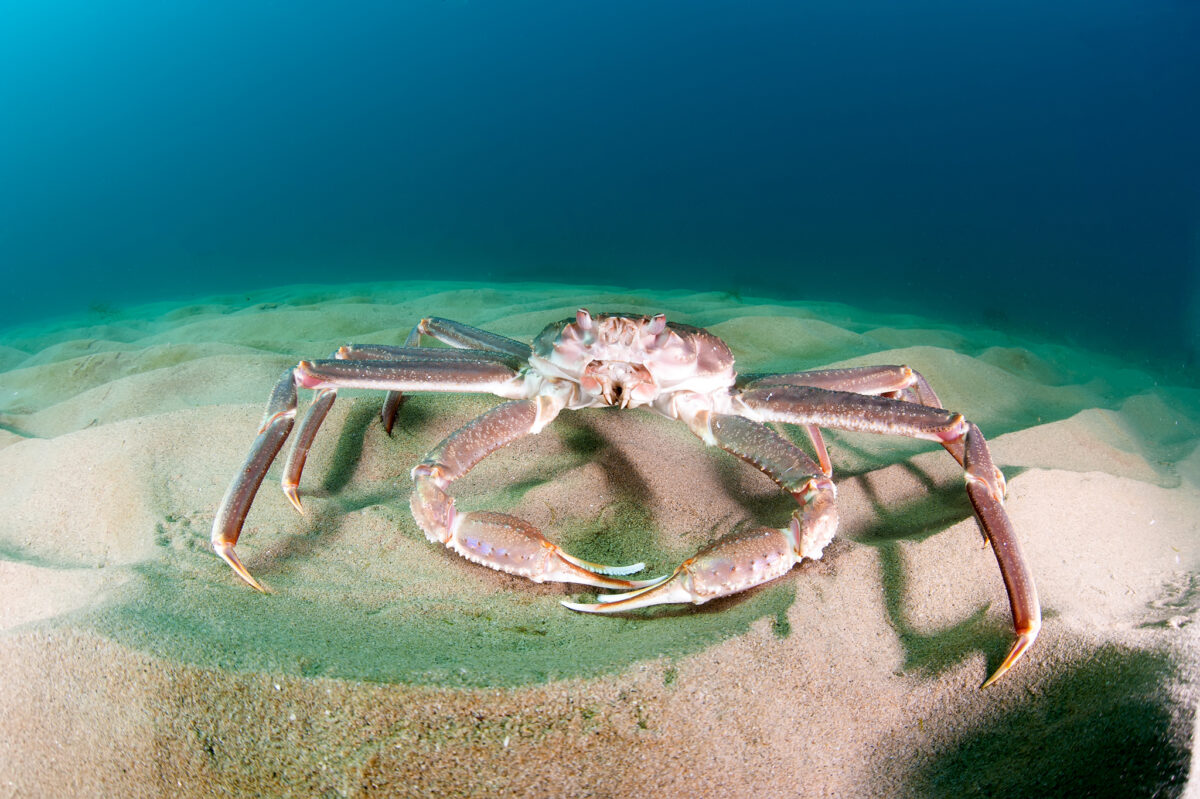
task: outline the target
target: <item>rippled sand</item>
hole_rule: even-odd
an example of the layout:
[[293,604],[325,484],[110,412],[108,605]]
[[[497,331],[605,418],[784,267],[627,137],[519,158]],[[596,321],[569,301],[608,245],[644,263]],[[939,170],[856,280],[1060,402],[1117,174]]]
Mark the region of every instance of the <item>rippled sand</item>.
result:
[[[570,286],[400,283],[345,287],[298,287],[109,313],[0,332],[0,787],[19,795],[210,795],[223,791],[277,795],[705,795],[718,796],[1140,794],[1182,785],[1188,775],[1197,691],[1200,530],[1200,394],[1101,356],[1049,343],[827,304],[777,304],[715,294],[626,292]],[[927,375],[945,404],[981,425],[1010,481],[1008,508],[1038,582],[1047,621],[1039,642],[1007,677],[985,692],[977,687],[1006,651],[1012,629],[996,562],[982,543],[954,460],[918,441],[829,434],[843,519],[841,536],[824,555],[770,585],[698,608],[663,608],[612,619],[569,613],[558,600],[591,595],[572,586],[536,585],[473,565],[427,542],[408,514],[409,470],[429,448],[497,400],[486,396],[419,394],[406,404],[391,438],[380,429],[380,394],[343,391],[314,446],[302,487],[308,513],[298,516],[270,478],[250,514],[238,552],[274,594],[255,594],[207,549],[213,512],[252,440],[273,380],[300,357],[323,357],[343,343],[400,343],[422,315],[446,316],[523,340],[578,309],[659,312],[723,336],[744,371],[789,371],[833,365],[907,363]],[[656,575],[747,519],[782,526],[794,505],[764,476],[721,451],[708,450],[681,425],[640,412],[589,411],[563,415],[550,429],[493,455],[454,489],[461,507],[506,510],[528,518],[578,556],[608,562],[645,561]]]

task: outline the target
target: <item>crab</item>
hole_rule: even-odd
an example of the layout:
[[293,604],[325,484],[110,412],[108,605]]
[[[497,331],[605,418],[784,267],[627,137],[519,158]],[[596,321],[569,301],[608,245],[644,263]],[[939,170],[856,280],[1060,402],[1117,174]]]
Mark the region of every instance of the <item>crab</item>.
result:
[[[411,513],[427,538],[478,564],[538,582],[564,582],[622,591],[600,595],[595,603],[562,601],[567,608],[590,613],[616,613],[659,604],[708,602],[780,578],[805,559],[819,560],[837,528],[836,488],[821,428],[905,436],[939,443],[963,466],[968,494],[984,536],[992,546],[1008,594],[1016,639],[983,688],[1008,671],[1035,641],[1042,621],[1036,588],[1004,506],[1006,484],[977,425],[944,408],[923,375],[906,366],[870,366],[739,377],[729,347],[711,332],[656,316],[579,312],[573,317],[547,326],[530,345],[446,319],[425,317],[412,330],[403,346],[346,344],[325,360],[306,360],[285,371],[272,391],[263,420],[245,463],[231,483],[216,514],[211,537],[213,549],[249,586],[264,592],[234,550],[256,492],[295,424],[298,387],[317,391],[301,422],[282,472],[282,489],[297,510],[304,512],[297,489],[309,449],[340,388],[388,391],[380,416],[389,435],[405,392],[486,392],[507,399],[445,438],[412,471]],[[668,575],[653,579],[628,579],[645,565],[609,566],[574,558],[523,519],[492,511],[459,511],[448,490],[487,455],[550,424],[562,410],[613,407],[646,409],[685,423],[697,437],[753,464],[793,497],[799,505],[784,529],[759,526],[732,532],[700,550]],[[805,428],[813,456],[771,426],[781,422]],[[425,336],[447,346],[421,346]]]

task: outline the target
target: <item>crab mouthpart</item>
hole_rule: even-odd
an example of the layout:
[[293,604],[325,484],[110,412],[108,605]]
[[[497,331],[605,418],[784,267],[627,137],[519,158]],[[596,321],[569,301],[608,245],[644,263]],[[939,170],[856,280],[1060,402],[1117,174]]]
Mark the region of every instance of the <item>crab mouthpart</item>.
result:
[[587,391],[603,398],[605,405],[623,408],[636,407],[648,404],[657,396],[659,389],[652,375],[643,365],[620,361],[592,361],[585,369],[580,381],[581,386]]

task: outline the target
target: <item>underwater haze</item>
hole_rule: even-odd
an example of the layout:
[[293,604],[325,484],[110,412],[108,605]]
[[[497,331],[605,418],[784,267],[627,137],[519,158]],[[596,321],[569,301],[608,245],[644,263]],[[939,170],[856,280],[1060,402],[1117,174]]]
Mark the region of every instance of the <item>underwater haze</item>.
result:
[[[0,0],[0,787],[0,796],[1015,796],[1200,796],[1200,159],[1200,0],[763,0]],[[667,316],[674,331],[526,358],[528,340],[579,310]],[[647,414],[604,409],[587,376],[626,374],[620,405],[658,394]],[[688,360],[689,325],[726,341],[734,363],[711,341]],[[347,343],[483,347],[489,352],[350,347]],[[419,323],[434,315],[488,331]]]
[[725,291],[800,300],[830,300],[1048,334],[1072,345],[1122,350],[1179,367],[1193,362],[1200,335],[1200,4],[1178,0],[1071,2],[699,2],[515,0],[327,3],[322,2],[5,2],[0,20],[0,268],[4,325],[159,298],[180,298],[302,282],[427,279],[503,282],[530,280]]

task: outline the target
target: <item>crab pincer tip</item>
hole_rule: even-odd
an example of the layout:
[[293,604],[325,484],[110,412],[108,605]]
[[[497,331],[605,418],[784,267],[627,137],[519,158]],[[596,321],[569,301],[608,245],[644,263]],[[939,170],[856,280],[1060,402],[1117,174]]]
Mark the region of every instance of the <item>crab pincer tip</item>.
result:
[[614,566],[592,562],[575,557],[562,550],[556,550],[558,556],[568,563],[594,574],[610,576],[625,576],[639,572],[645,568],[645,564],[641,562],[625,566]]
[[581,612],[597,613],[601,613],[605,612],[603,604],[594,603],[585,603],[573,602],[561,599],[560,604],[569,609]]
[[617,613],[656,605],[667,604],[694,603],[695,599],[687,589],[675,579],[677,574],[671,574],[654,580],[638,581],[641,585],[634,589],[623,593],[600,595],[597,603],[578,603],[563,601],[564,606],[576,611],[595,613]]

